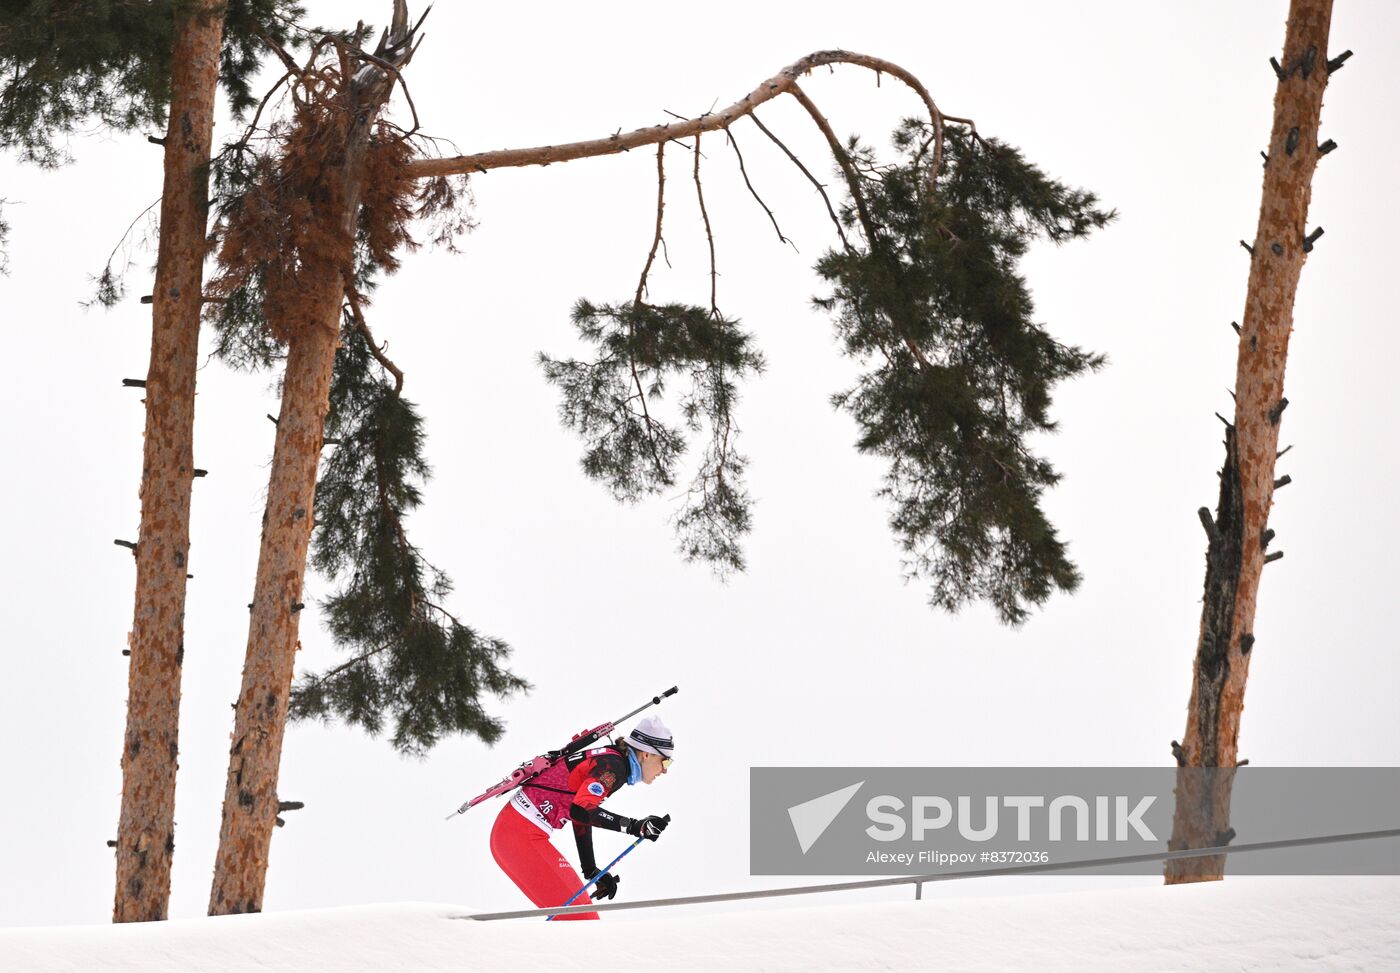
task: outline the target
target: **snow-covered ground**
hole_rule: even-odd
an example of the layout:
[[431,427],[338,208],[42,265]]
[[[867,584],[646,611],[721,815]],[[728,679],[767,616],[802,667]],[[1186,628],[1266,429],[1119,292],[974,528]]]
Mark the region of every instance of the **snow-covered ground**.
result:
[[122,926],[0,929],[0,971],[109,971],[153,973],[290,970],[299,973],[474,970],[551,971],[578,965],[611,971],[796,970],[1217,970],[1400,970],[1400,878],[1234,878],[1222,883],[1036,895],[841,905],[829,898],[795,899],[789,908],[687,914],[683,908],[654,910],[633,921],[548,923],[536,919],[481,922],[453,918],[475,910],[449,905],[408,903]]

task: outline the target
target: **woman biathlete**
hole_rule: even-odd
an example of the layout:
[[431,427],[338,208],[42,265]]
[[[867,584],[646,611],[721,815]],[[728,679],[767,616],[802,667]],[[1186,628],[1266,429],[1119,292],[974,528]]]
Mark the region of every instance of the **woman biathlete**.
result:
[[[671,731],[656,717],[644,717],[624,740],[568,756],[520,788],[495,819],[489,845],[496,863],[539,909],[562,905],[585,884],[564,856],[550,843],[552,831],[572,822],[583,873],[591,880],[598,872],[592,844],[592,828],[601,828],[655,841],[665,829],[669,820],[655,815],[636,820],[611,813],[600,806],[604,799],[626,784],[651,783],[669,770],[674,749]],[[576,906],[615,896],[618,877],[610,873],[598,879],[592,898],[586,893],[573,900]],[[599,919],[597,912],[559,915],[558,920]]]

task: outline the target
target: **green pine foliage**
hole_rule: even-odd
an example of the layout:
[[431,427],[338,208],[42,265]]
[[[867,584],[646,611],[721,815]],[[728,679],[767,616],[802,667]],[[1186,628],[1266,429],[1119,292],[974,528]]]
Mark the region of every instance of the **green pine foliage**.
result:
[[880,166],[871,151],[853,139],[847,157],[862,199],[843,206],[843,222],[862,229],[866,245],[830,250],[815,267],[833,291],[815,303],[832,313],[845,352],[869,367],[853,386],[833,396],[833,403],[851,414],[861,430],[857,448],[890,461],[882,494],[892,501],[891,525],[908,556],[908,573],[932,581],[931,604],[952,611],[977,598],[990,602],[1005,623],[1018,624],[1056,589],[1072,592],[1081,578],[1039,503],[1044,490],[1060,480],[1052,465],[1028,449],[1027,437],[1056,428],[1048,413],[1055,384],[1101,366],[1104,357],[1062,344],[1033,319],[1034,305],[1018,264],[1032,240],[1042,236],[1058,244],[1084,236],[1114,219],[1092,195],[1051,180],[1012,147],[950,124],[933,194],[927,192],[932,140],[926,124],[908,120],[893,136],[900,162]]
[[[228,106],[235,119],[241,119],[258,104],[259,98],[251,88],[264,58],[270,54],[266,38],[289,50],[301,49],[312,39],[330,31],[300,26],[306,10],[297,0],[228,0],[225,7],[224,40],[220,58],[220,83],[228,100]],[[187,5],[193,0],[176,0]],[[343,37],[344,32],[333,32]]]
[[260,273],[253,273],[247,282],[232,290],[222,299],[207,306],[204,319],[212,328],[214,340],[213,354],[235,370],[256,371],[269,368],[286,358],[286,350],[266,328],[263,312],[263,281]]
[[[682,508],[674,521],[683,557],[709,563],[720,573],[744,568],[740,539],[749,530],[751,501],[743,482],[747,458],[735,449],[738,432],[733,415],[739,379],[763,369],[763,359],[737,321],[693,305],[653,305],[639,301],[600,306],[581,299],[571,316],[582,340],[597,349],[593,361],[538,356],[547,380],[561,390],[560,419],[584,439],[586,448],[581,465],[588,476],[606,484],[618,500],[633,502],[675,486],[679,465],[691,438],[703,436],[706,441]],[[667,403],[668,382],[689,380],[685,391]]]
[[162,125],[169,96],[169,58],[173,20],[169,4],[102,2],[36,2],[9,4],[0,9],[0,74],[6,79],[0,93],[0,145],[18,150],[23,159],[45,166],[58,166],[69,159],[63,138],[91,121],[122,131]]
[[[889,459],[883,494],[894,503],[890,523],[905,550],[909,575],[932,580],[931,604],[952,611],[973,600],[987,600],[1007,624],[1019,624],[1056,589],[1074,590],[1080,576],[1039,503],[1044,490],[1060,479],[1051,464],[1029,451],[1027,438],[1056,428],[1048,414],[1054,384],[1101,366],[1104,358],[1058,342],[1033,319],[1034,305],[1017,265],[1032,241],[1041,235],[1058,244],[1105,226],[1115,215],[1099,208],[1095,197],[1049,179],[1012,147],[948,125],[933,193],[928,186],[935,141],[925,123],[907,121],[893,135],[899,161],[885,165],[854,138],[838,160],[850,194],[840,214],[850,237],[865,242],[826,252],[815,269],[834,289],[815,303],[832,314],[844,351],[870,369],[832,400],[859,423],[858,449]],[[762,368],[762,357],[736,323],[692,305],[651,306],[639,300],[612,306],[579,302],[572,317],[582,339],[597,350],[592,361],[540,359],[547,379],[561,390],[560,420],[584,439],[583,470],[627,502],[674,487],[679,463],[694,435],[708,428],[707,446],[676,523],[685,557],[736,570],[744,566],[740,543],[750,524],[751,501],[742,484],[746,459],[733,449],[735,381]],[[679,400],[679,423],[661,418],[668,379],[689,375],[690,391]]]
[[[342,720],[375,735],[388,730],[393,747],[404,753],[423,755],[445,735],[461,732],[494,743],[503,725],[483,710],[483,695],[509,696],[530,686],[502,666],[510,648],[467,627],[445,608],[452,584],[409,539],[404,523],[421,502],[420,486],[429,476],[421,416],[388,376],[347,305],[332,377],[326,426],[327,450],[318,482],[310,564],[337,587],[322,605],[331,637],[349,659],[322,672],[303,675],[292,690],[289,715],[294,719]],[[206,307],[205,318],[215,333],[215,355],[236,369],[269,370],[285,358],[288,336],[274,333],[269,292],[271,282],[282,280],[281,301],[296,295],[286,281],[307,268],[306,248],[319,242],[305,235],[308,201],[326,194],[325,181],[334,178],[334,160],[304,153],[307,145],[324,146],[292,123],[278,121],[250,128],[211,159],[212,200],[221,271],[206,288],[222,298]],[[409,234],[409,223],[426,228],[431,243],[451,248],[457,236],[472,229],[467,177],[429,181],[420,187],[398,170],[408,153],[403,132],[381,120],[370,143],[370,170],[359,209],[350,268],[322,265],[321,272],[349,272],[351,289],[364,304],[382,275],[397,268],[396,249],[418,246]],[[236,232],[241,243],[230,251],[229,240]]]
[[[164,127],[170,95],[170,60],[176,9],[193,5],[194,0],[154,0],[134,3],[115,0],[31,0],[0,5],[0,148],[14,149],[27,161],[51,168],[68,162],[67,137],[94,124],[120,131]],[[256,105],[249,86],[267,50],[262,33],[286,46],[297,42],[292,24],[304,14],[301,6],[288,0],[227,0],[219,80],[236,116]]]
[[293,689],[289,711],[293,719],[338,717],[375,735],[391,722],[393,746],[401,752],[422,755],[447,733],[473,734],[489,743],[499,738],[503,725],[484,711],[479,698],[486,692],[502,697],[530,688],[527,682],[501,667],[510,650],[505,643],[476,633],[443,608],[452,584],[407,538],[403,519],[422,502],[418,484],[428,477],[421,416],[373,361],[365,336],[347,320],[337,354],[326,435],[339,441],[326,460],[317,489],[312,565],[327,577],[340,579],[339,589],[324,603],[328,627],[340,647],[354,654],[350,660],[322,673],[306,675]]

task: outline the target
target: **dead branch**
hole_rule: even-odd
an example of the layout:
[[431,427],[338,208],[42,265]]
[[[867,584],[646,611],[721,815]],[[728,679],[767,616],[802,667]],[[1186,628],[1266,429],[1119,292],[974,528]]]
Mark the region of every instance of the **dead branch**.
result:
[[658,144],[657,159],[658,181],[658,197],[656,223],[654,239],[642,271],[635,297],[635,303],[640,306],[645,291],[649,272],[653,264],[658,248],[662,243],[662,228],[664,205],[664,154],[665,142]]
[[885,60],[842,50],[827,50],[813,53],[793,63],[727,108],[717,112],[708,112],[696,118],[639,129],[624,135],[615,133],[603,138],[564,144],[502,150],[441,159],[421,159],[410,163],[407,170],[415,179],[485,171],[489,169],[549,164],[581,158],[613,154],[671,139],[686,139],[705,132],[726,128],[736,119],[752,114],[761,105],[794,89],[798,78],[820,65],[851,64],[897,77],[918,94],[928,112],[935,134],[935,152],[928,179],[931,192],[942,157],[943,116],[920,81],[905,69]]
[[694,158],[694,180],[697,192],[697,196],[707,236],[710,257],[711,273],[711,315],[719,318],[719,312],[717,306],[717,277],[715,245],[710,221],[704,201],[702,185],[700,177],[700,133],[695,135]]
[[[354,56],[361,58],[390,72],[397,81],[403,92],[413,118],[413,128],[405,133],[405,137],[409,137],[417,133],[421,126],[415,104],[412,98],[406,81],[399,67],[384,59],[377,56],[361,50],[354,52]],[[417,51],[417,44],[410,51],[404,61],[405,65]]]
[[[664,207],[664,157],[665,141],[657,146],[658,193],[657,215],[654,239],[642,271],[635,297],[635,306],[641,308],[648,275],[659,247],[663,245],[662,231]],[[641,407],[649,450],[658,469],[664,468],[657,450],[653,429],[654,423],[649,414],[645,393],[637,367],[635,357],[629,353],[629,367],[637,392],[637,398]],[[635,335],[634,325],[628,322],[629,335]]]
[[247,128],[245,135],[239,144],[246,145],[250,137],[255,131],[261,115],[270,100],[283,84],[293,77],[295,71],[289,70],[282,75],[279,79],[266,93],[260,102]]
[[[110,274],[113,261],[126,244],[128,239],[139,222],[162,202],[163,196],[157,198],[139,213],[134,218],[125,230],[110,253],[104,266],[104,276]],[[132,263],[131,257],[127,256],[126,261],[126,269],[116,276],[117,283],[124,281],[126,271]],[[127,255],[131,251],[125,251]]]
[[743,157],[736,140],[733,136],[731,129],[726,128],[725,132],[728,143],[734,150],[738,160],[740,170],[747,187],[755,199],[766,212],[774,226],[780,242],[790,244],[796,252],[800,252],[794,243],[783,235],[773,212],[762,199],[756,191],[748,177]]
[[794,83],[790,92],[809,114],[828,141],[829,146],[844,174],[862,226],[868,243],[872,248],[876,242],[876,231],[860,186],[860,178],[829,122],[801,88]]
[[814,185],[822,197],[844,247],[848,252],[852,249],[843,227],[825,190],[825,186],[812,174],[796,155],[763,124],[756,114],[751,114],[750,118],[791,160]]
[[258,36],[263,42],[278,58],[283,64],[288,74],[301,75],[301,70],[285,49],[268,35],[264,32],[259,32]]
[[363,314],[358,295],[353,288],[345,289],[346,305],[350,312],[351,318],[356,328],[363,336],[373,356],[395,379],[395,395],[401,394],[404,378],[402,371],[387,357],[374,339]]

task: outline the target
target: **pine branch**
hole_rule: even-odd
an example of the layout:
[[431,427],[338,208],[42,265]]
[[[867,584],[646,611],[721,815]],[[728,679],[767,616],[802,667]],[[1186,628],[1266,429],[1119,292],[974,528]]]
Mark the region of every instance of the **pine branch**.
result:
[[790,92],[808,113],[827,140],[832,152],[844,175],[869,246],[873,248],[877,245],[878,239],[860,183],[860,178],[853,166],[850,158],[836,136],[829,122],[801,88],[794,83]]
[[738,160],[740,170],[746,185],[750,192],[769,217],[781,243],[786,243],[792,246],[795,252],[800,252],[794,243],[783,235],[773,212],[758,194],[751,182],[747,173],[743,157],[731,128],[726,128],[725,131],[728,144],[733,148]]
[[657,212],[654,239],[643,268],[636,292],[635,302],[638,306],[642,303],[648,276],[658,249],[662,241],[662,229],[664,206],[664,187],[665,183],[664,162],[664,153],[665,143],[660,143],[657,150]]
[[[859,141],[842,148],[823,119],[819,120],[848,184],[857,188],[841,217],[860,222],[870,247],[827,251],[816,267],[835,292],[815,303],[832,313],[847,354],[864,362],[881,353],[886,359],[832,401],[852,414],[860,429],[859,449],[888,459],[884,496],[892,501],[890,524],[908,555],[907,572],[932,579],[931,604],[952,612],[971,599],[988,599],[1008,624],[1018,624],[1055,589],[1073,590],[1080,577],[1041,507],[1040,496],[1060,478],[1051,466],[1025,448],[1026,435],[1054,427],[1047,414],[1053,384],[1102,365],[1102,358],[1055,342],[1035,321],[1029,290],[1016,267],[1030,240],[1040,234],[1059,240],[1081,236],[1111,220],[1091,195],[1051,181],[1008,146],[950,127],[936,195],[927,192],[928,126],[907,121],[894,135],[904,161],[882,166]],[[900,349],[912,345],[922,353],[912,357]]]
[[380,346],[376,343],[364,317],[361,306],[361,299],[352,286],[345,290],[348,311],[356,329],[362,334],[372,355],[395,379],[394,395],[402,393],[404,381],[403,373],[384,353]]
[[[861,186],[861,181],[848,154],[842,146],[830,124],[817,107],[800,87],[794,84],[791,93],[809,114],[825,137],[846,179],[847,185],[864,231],[869,249],[873,252],[880,247],[880,240]],[[922,368],[929,368],[930,364],[912,336],[904,332],[901,340]],[[941,159],[941,148],[935,151],[935,160]],[[931,169],[939,164],[936,160]]]
[[936,135],[936,146],[928,183],[931,190],[943,156],[943,117],[923,84],[910,72],[887,60],[842,50],[828,50],[815,52],[791,64],[730,106],[718,112],[708,112],[696,118],[636,130],[625,135],[616,132],[607,137],[579,142],[494,151],[442,159],[421,159],[410,164],[409,170],[415,178],[487,171],[491,169],[550,164],[582,158],[613,154],[664,141],[686,139],[701,133],[726,128],[735,120],[753,113],[759,106],[793,89],[798,78],[823,65],[847,64],[896,77],[917,94],[923,103]]
[[499,666],[509,649],[504,643],[477,635],[441,604],[452,585],[408,539],[404,519],[421,501],[414,479],[427,477],[420,417],[378,368],[372,339],[347,308],[332,384],[328,430],[339,434],[343,445],[327,460],[316,495],[315,567],[343,583],[325,605],[328,628],[339,646],[354,653],[322,674],[305,674],[291,693],[290,712],[295,719],[340,717],[374,735],[392,720],[394,748],[413,755],[427,751],[446,733],[471,733],[489,742],[500,736],[501,724],[482,711],[481,698],[487,691],[504,697],[529,685]]
[[700,209],[707,237],[709,250],[711,274],[711,286],[710,305],[712,315],[719,317],[720,312],[717,307],[717,277],[715,245],[710,221],[705,204],[700,176],[700,133],[695,135],[694,158],[694,170],[693,174]]
[[789,158],[812,183],[821,195],[831,219],[846,250],[850,252],[852,248],[823,184],[813,175],[795,154],[764,125],[757,115],[753,114],[750,118]]

